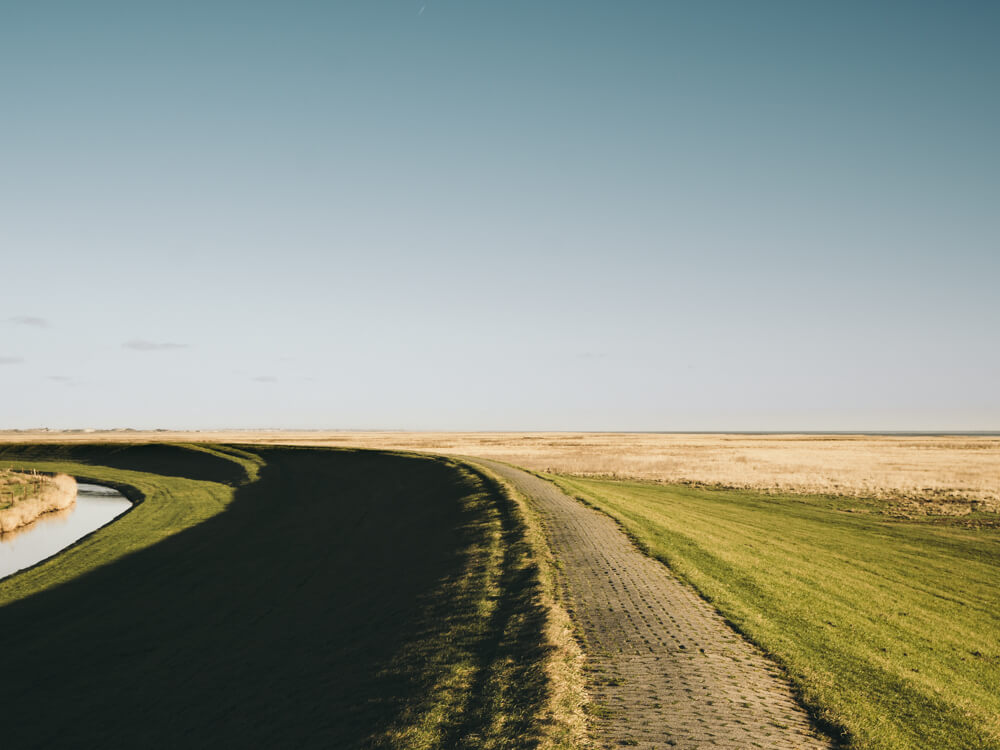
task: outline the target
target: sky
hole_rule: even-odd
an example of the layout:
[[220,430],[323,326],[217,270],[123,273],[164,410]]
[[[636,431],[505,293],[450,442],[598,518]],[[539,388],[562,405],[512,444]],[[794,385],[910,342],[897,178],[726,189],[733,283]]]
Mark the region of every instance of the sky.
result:
[[527,430],[1000,430],[1000,4],[993,2],[573,1],[191,2],[4,0],[0,10],[0,428],[218,428]]

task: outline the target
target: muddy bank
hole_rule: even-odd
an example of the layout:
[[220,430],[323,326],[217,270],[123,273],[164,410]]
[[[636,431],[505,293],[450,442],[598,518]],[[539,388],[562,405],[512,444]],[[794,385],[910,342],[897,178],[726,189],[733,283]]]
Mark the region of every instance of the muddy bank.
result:
[[52,477],[20,475],[12,472],[3,476],[4,481],[0,486],[0,534],[11,532],[29,525],[46,513],[68,509],[75,503],[77,494],[77,483],[73,477],[63,474]]

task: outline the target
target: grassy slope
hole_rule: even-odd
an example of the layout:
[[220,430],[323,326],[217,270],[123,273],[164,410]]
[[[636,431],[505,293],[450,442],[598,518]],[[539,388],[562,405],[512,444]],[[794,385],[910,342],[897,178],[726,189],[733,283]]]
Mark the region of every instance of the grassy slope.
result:
[[[370,739],[370,746],[413,750],[449,747],[501,748],[571,747],[551,740],[553,734],[541,709],[545,705],[549,687],[544,669],[547,647],[544,637],[545,612],[540,603],[539,572],[514,506],[491,479],[469,467],[444,460],[444,464],[460,479],[465,491],[461,569],[441,580],[431,595],[424,598],[420,617],[399,624],[411,632],[403,633],[406,643],[385,667],[385,674],[397,679],[406,675],[418,680],[398,697],[396,707],[382,714],[396,717]],[[420,530],[406,530],[419,534],[415,544],[424,544]]]
[[[120,488],[137,505],[122,517],[82,540],[68,551],[0,582],[0,606],[51,587],[70,581],[93,569],[122,558],[203,521],[222,511],[233,498],[234,488],[213,482],[172,477],[63,461],[36,461],[30,465],[42,471],[66,473]],[[0,467],[24,464],[20,460],[15,462],[0,460]]]
[[588,728],[587,716],[589,704],[584,673],[585,658],[579,643],[576,629],[567,609],[568,598],[559,563],[552,552],[540,518],[530,502],[511,485],[487,468],[475,464],[508,500],[518,523],[523,527],[523,542],[530,548],[528,557],[538,570],[539,600],[546,612],[545,632],[546,653],[542,663],[549,687],[547,703],[539,706],[545,727],[539,750],[583,750],[594,747]]
[[0,628],[7,636],[0,692],[5,717],[4,747],[101,746],[188,747],[534,747],[546,730],[538,711],[547,694],[538,574],[512,506],[486,478],[448,461],[380,453],[305,449],[203,448],[45,448],[5,449],[0,459],[8,464],[68,472],[139,489],[146,499],[130,513],[54,559],[0,582]]
[[611,514],[648,550],[694,586],[738,628],[783,663],[807,704],[827,721],[846,730],[850,746],[860,748],[1000,748],[1000,536],[997,530],[900,522],[869,514],[845,512],[843,499],[786,497],[662,485],[557,477],[559,486]]

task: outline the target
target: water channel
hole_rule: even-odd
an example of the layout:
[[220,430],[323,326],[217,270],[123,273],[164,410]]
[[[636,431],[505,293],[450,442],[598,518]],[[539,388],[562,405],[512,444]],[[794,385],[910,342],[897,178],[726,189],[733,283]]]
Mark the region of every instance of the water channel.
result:
[[99,485],[79,483],[76,504],[65,510],[44,514],[31,524],[16,531],[0,534],[0,579],[33,565],[55,554],[128,510],[131,504],[123,495],[116,490]]

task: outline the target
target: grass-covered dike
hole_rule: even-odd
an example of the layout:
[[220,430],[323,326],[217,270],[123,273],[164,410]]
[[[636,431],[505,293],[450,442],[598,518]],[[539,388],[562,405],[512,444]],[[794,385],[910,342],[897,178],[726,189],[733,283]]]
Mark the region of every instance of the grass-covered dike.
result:
[[371,451],[215,446],[46,446],[0,448],[0,466],[58,471],[124,488],[136,507],[55,558],[0,582],[0,630],[15,635],[4,655],[0,702],[5,707],[4,747],[198,747],[517,748],[573,746],[549,695],[553,648],[536,548],[517,504],[494,480],[474,468],[446,459]]
[[841,732],[846,746],[865,750],[917,748],[932,750],[1000,748],[1000,531],[994,523],[945,518],[895,519],[876,512],[878,504],[848,498],[766,495],[753,492],[557,476],[550,476],[562,489],[615,517],[640,546],[690,583],[739,630],[773,656],[785,669],[805,703],[823,723]]

